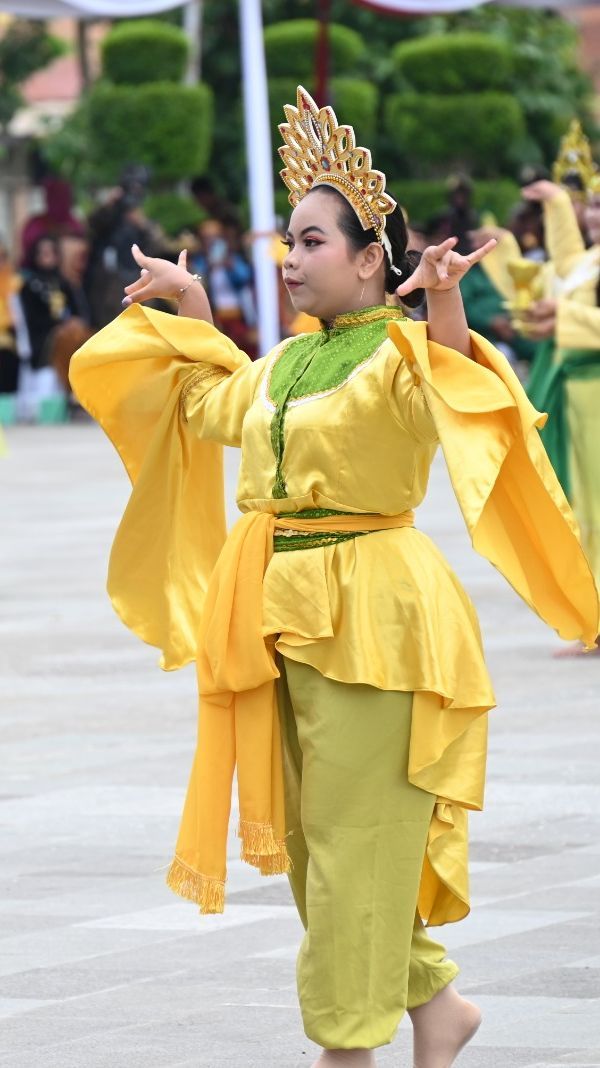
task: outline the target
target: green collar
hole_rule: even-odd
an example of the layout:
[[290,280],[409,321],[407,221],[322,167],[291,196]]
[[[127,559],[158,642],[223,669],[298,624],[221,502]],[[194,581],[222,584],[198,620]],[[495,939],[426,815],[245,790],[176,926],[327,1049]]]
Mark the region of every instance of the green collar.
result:
[[321,331],[328,338],[343,331],[366,325],[371,323],[405,318],[404,312],[397,306],[375,305],[369,307],[354,310],[337,315],[330,324],[320,319]]

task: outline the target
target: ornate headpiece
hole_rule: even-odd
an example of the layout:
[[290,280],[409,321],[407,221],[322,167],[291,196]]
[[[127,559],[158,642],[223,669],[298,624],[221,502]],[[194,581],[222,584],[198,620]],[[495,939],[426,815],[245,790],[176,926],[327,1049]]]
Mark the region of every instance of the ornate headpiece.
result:
[[330,184],[344,195],[356,213],[364,230],[375,229],[379,241],[385,245],[391,260],[389,241],[385,236],[385,216],[394,210],[396,202],[385,190],[385,174],[373,168],[369,149],[356,147],[353,127],[346,125],[340,126],[332,108],[328,105],[320,109],[302,85],[297,87],[297,106],[285,105],[284,110],[287,122],[278,125],[285,144],[278,149],[286,167],[279,173],[289,191],[289,202],[294,208],[315,185]]
[[589,139],[584,134],[579,120],[573,119],[566,134],[561,139],[558,156],[553,166],[553,178],[556,183],[571,186],[576,182],[579,186],[582,198],[590,189],[592,182],[597,181],[597,169],[592,157]]

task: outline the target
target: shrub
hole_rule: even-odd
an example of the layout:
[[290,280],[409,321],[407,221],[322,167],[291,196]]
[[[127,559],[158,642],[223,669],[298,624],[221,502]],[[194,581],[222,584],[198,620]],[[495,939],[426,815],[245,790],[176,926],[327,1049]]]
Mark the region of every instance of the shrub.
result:
[[102,43],[103,75],[116,85],[139,85],[151,82],[181,82],[185,71],[189,52],[189,44],[185,33],[177,27],[155,20],[141,19],[116,25],[106,36]]
[[396,68],[411,88],[424,92],[449,93],[461,93],[479,90],[507,89],[510,81],[513,64],[511,48],[505,40],[485,34],[464,32],[441,36],[431,35],[400,43],[392,51],[392,59]]
[[[387,188],[407,212],[410,219],[424,223],[448,206],[448,194],[445,180],[394,179],[388,181]],[[512,209],[520,201],[520,187],[509,179],[497,179],[493,181],[478,180],[474,182],[473,205],[480,212],[487,211],[492,212],[501,226],[506,222]]]
[[[403,179],[395,180],[388,175],[387,189],[408,213],[409,218],[423,224],[448,205],[446,180],[442,179],[432,180]],[[493,181],[478,180],[474,182],[474,193],[473,202],[476,209],[481,212],[488,211],[493,213],[500,225],[506,223],[513,207],[520,201],[520,187],[509,179],[497,179]],[[287,191],[284,187],[276,188],[275,194],[276,213],[285,220],[289,219],[292,209],[287,199]]]
[[211,90],[205,85],[191,86],[157,83],[136,87],[95,83],[88,100],[90,148],[99,182],[115,183],[124,165],[132,161],[149,166],[154,181],[170,181],[204,173],[208,163],[212,139],[213,101]]
[[[315,19],[293,19],[268,26],[264,32],[265,49],[269,76],[291,78],[301,81],[314,79],[315,55],[319,25]],[[359,33],[338,24],[329,24],[329,43],[332,71],[336,74],[353,73],[357,65],[365,56],[365,47]]]
[[464,94],[459,97],[430,95],[402,94],[393,95],[386,101],[385,124],[389,140],[388,150],[395,163],[415,174],[432,177],[453,169],[465,169],[483,177],[511,169],[514,162],[514,144],[522,142],[525,134],[525,124],[519,103],[507,94],[487,92],[478,94]]
[[144,210],[148,217],[159,224],[168,237],[177,237],[183,230],[193,230],[206,218],[206,214],[192,197],[170,192],[150,194],[144,202]]

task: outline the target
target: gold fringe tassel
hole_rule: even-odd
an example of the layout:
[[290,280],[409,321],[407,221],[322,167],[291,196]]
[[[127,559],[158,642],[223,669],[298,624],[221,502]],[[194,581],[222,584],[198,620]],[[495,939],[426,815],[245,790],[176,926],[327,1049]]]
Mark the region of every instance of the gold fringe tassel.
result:
[[292,870],[292,864],[286,849],[284,842],[281,842],[278,854],[259,858],[258,866],[262,875],[285,874]]
[[287,873],[291,866],[284,841],[275,838],[271,825],[253,823],[241,820],[238,827],[238,835],[241,839],[241,859],[260,870],[263,875]]
[[166,879],[167,885],[178,895],[199,905],[201,914],[224,913],[225,885],[224,881],[204,875],[193,870],[176,856],[169,867]]

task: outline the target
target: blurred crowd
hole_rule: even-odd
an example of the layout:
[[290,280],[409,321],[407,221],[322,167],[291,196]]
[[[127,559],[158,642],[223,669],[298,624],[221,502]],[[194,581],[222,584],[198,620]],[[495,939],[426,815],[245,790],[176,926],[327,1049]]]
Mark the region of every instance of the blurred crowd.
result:
[[[43,180],[44,210],[25,221],[14,255],[0,239],[0,422],[61,422],[78,412],[69,393],[68,371],[71,355],[90,336],[122,311],[123,288],[140,274],[131,252],[133,242],[147,254],[175,260],[182,246],[188,248],[188,269],[200,274],[207,289],[217,327],[253,358],[257,355],[257,314],[251,258],[253,235],[244,232],[236,208],[217,194],[208,178],[198,178],[190,186],[203,220],[194,227],[171,238],[145,212],[149,176],[142,165],[126,169],[117,188],[108,190],[85,219],[74,211],[69,183],[54,176]],[[408,219],[411,248],[421,250],[454,234],[458,239],[457,250],[465,255],[493,235],[501,242],[509,235],[511,254],[540,264],[547,259],[542,204],[526,199],[516,204],[504,230],[487,211],[480,215],[473,206],[474,190],[469,175],[454,175],[447,182],[446,203],[427,221]],[[536,352],[536,342],[517,329],[498,275],[497,255],[486,258],[469,272],[461,286],[469,325],[502,349],[523,379]],[[318,328],[318,323],[296,315],[280,278],[279,312],[281,337]],[[573,200],[583,232],[586,228],[580,209],[582,200],[576,174],[572,183]],[[274,232],[271,257],[280,267],[286,250]],[[546,176],[530,169],[523,173],[523,186]],[[155,306],[175,314],[177,305],[164,301]],[[409,314],[424,317],[424,308]]]
[[[44,210],[26,220],[13,251],[0,238],[0,423],[25,422],[61,422],[78,413],[67,384],[70,357],[84,341],[122,311],[123,288],[140,275],[130,249],[134,242],[148,255],[176,260],[181,247],[188,247],[188,269],[201,274],[210,298],[216,325],[253,358],[257,353],[256,314],[250,244],[233,207],[215,193],[209,181],[199,178],[190,188],[204,221],[171,239],[146,213],[144,205],[148,192],[148,174],[143,166],[128,167],[117,187],[107,191],[85,218],[74,212],[70,185],[61,178],[49,177],[43,180]],[[177,305],[168,301],[156,301],[154,306],[175,314]]]

